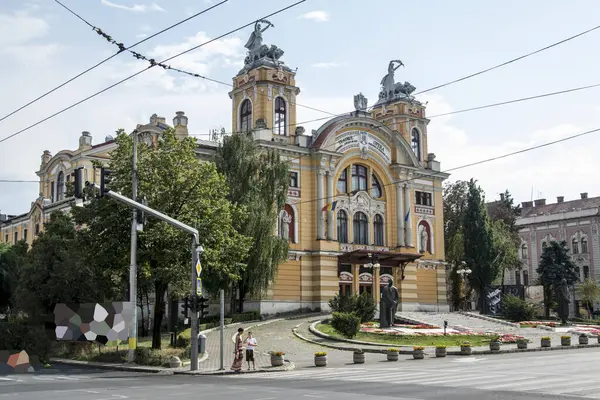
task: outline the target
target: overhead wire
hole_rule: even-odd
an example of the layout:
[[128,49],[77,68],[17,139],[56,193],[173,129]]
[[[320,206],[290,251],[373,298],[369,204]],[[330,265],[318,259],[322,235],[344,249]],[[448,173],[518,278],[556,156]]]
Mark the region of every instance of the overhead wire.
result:
[[[110,56],[90,67],[59,85],[41,95],[13,111],[0,118],[0,122],[6,119],[31,105],[44,98],[52,93],[74,81],[80,77],[97,68],[115,57],[124,51],[129,50],[161,34],[201,15],[225,3],[230,0],[224,0],[195,14],[194,14],[187,18],[159,31],[137,42],[130,46],[126,47],[122,44],[120,44],[118,52]],[[99,34],[102,35],[101,30],[90,23],[62,3],[58,0],[53,0],[81,20]]]
[[[133,78],[154,67],[154,65],[152,65],[131,75],[91,95],[40,120],[4,138],[0,139],[0,143],[1,143],[20,134],[77,106],[123,83]],[[181,52],[161,61],[160,63],[164,63],[202,47],[231,34],[241,30],[263,19],[271,17],[301,4],[308,0],[300,0],[292,4],[282,8],[276,11],[237,28],[229,31],[221,35]]]

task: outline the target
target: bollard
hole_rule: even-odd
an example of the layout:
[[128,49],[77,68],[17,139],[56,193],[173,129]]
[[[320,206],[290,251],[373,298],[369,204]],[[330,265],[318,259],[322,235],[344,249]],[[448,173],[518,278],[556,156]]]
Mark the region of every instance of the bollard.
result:
[[198,335],[199,343],[199,354],[202,354],[206,352],[206,344],[207,338],[204,334],[200,334]]

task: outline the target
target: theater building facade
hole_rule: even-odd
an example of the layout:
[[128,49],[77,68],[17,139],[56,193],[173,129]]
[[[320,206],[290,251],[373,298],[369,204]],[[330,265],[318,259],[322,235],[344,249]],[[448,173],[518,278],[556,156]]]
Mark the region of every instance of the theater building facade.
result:
[[328,301],[338,293],[368,293],[378,301],[382,287],[392,278],[400,294],[399,310],[448,310],[444,253],[442,181],[449,176],[440,171],[440,164],[428,150],[427,120],[424,106],[410,94],[416,89],[409,83],[396,83],[393,75],[400,62],[391,61],[381,82],[379,98],[371,108],[362,93],[349,100],[348,108],[355,111],[329,119],[308,136],[296,120],[296,103],[301,91],[296,85],[294,72],[279,59],[284,52],[276,46],[262,46],[262,30],[259,22],[247,43],[248,53],[244,67],[233,79],[233,89],[229,94],[232,101],[232,132],[250,134],[262,146],[275,149],[290,162],[290,184],[287,203],[281,212],[276,227],[277,234],[289,240],[289,259],[280,265],[276,279],[265,298],[245,301],[244,309],[257,309],[264,314],[307,308],[328,309]]

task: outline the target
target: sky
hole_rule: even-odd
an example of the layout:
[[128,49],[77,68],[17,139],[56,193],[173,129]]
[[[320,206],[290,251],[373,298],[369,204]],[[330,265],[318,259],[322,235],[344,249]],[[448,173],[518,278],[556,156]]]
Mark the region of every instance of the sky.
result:
[[[395,72],[396,80],[411,82],[419,91],[457,79],[538,49],[596,26],[600,1],[580,0],[574,3],[552,0],[482,2],[477,0],[432,0],[425,2],[398,0],[309,0],[269,19],[276,26],[263,33],[264,42],[284,49],[283,62],[297,71],[298,103],[334,114],[353,111],[353,96],[361,91],[374,104],[389,61],[398,58],[406,65]],[[36,180],[42,152],[77,148],[81,131],[90,131],[96,145],[120,128],[130,131],[156,113],[171,123],[176,111],[184,111],[189,118],[189,131],[206,140],[209,130],[223,127],[231,131],[231,105],[226,86],[154,68],[70,110],[0,144],[0,180]],[[0,0],[0,118],[114,53],[116,48],[52,0]],[[428,129],[429,152],[435,153],[442,171],[600,127],[600,87],[543,99],[431,119]],[[427,116],[582,86],[600,83],[598,75],[600,29],[576,39],[482,75],[416,96],[427,105]],[[476,178],[490,201],[508,189],[518,202],[545,197],[548,203],[556,202],[556,195],[575,200],[584,191],[591,197],[600,195],[598,184],[600,132],[497,161],[453,171],[448,181]],[[88,21],[128,46],[213,4],[216,0],[61,0]],[[138,46],[134,50],[161,60],[239,27],[295,1],[291,0],[232,0]],[[144,68],[148,65],[122,53],[96,69],[0,123],[0,140]],[[170,65],[229,83],[243,65],[246,41],[253,28],[249,27],[171,61]],[[24,214],[38,195],[37,183],[0,183],[0,213]],[[298,121],[309,133],[323,122],[302,123],[328,114],[298,106]]]

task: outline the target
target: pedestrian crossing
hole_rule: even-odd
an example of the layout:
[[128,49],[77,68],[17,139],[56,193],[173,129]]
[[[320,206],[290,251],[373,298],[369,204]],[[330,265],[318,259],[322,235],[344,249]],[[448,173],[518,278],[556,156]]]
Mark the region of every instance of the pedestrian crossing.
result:
[[596,377],[592,374],[584,376],[577,374],[570,374],[566,371],[562,373],[556,369],[552,372],[533,372],[494,370],[483,368],[477,370],[460,368],[437,369],[389,368],[374,367],[372,368],[356,367],[328,368],[314,368],[287,372],[234,375],[227,378],[251,379],[268,381],[273,380],[306,380],[328,382],[383,383],[411,384],[429,386],[476,389],[487,391],[495,391],[526,392],[551,395],[574,396],[583,398],[600,399],[600,377]]

